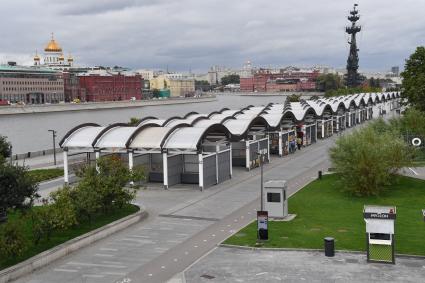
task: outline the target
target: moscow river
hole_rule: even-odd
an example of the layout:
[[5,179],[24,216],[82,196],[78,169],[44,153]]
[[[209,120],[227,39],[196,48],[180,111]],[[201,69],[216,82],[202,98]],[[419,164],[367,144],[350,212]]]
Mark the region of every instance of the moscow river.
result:
[[239,109],[249,105],[259,106],[266,105],[271,102],[278,103],[283,103],[286,96],[251,96],[229,95],[217,95],[217,100],[212,102],[206,102],[185,104],[150,106],[145,106],[138,108],[89,110],[45,113],[6,115],[0,116],[0,135],[7,136],[13,147],[13,153],[17,154],[44,150],[52,148],[52,134],[47,130],[51,129],[56,130],[58,135],[57,142],[72,128],[80,124],[90,122],[97,123],[101,125],[107,125],[118,122],[128,122],[131,117],[142,118],[148,116],[154,116],[160,118],[168,118],[172,116],[182,116],[189,112],[194,111],[201,113],[209,113],[226,107],[232,109]]

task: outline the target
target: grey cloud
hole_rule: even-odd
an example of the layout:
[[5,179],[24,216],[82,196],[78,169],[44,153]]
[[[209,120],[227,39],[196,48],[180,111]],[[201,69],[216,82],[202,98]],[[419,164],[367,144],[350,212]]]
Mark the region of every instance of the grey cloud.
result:
[[[168,65],[177,71],[189,69],[206,70],[212,65],[217,64],[238,67],[248,59],[259,66],[297,64],[309,65],[320,64],[344,67],[348,52],[347,37],[344,32],[344,26],[348,24],[346,16],[353,4],[352,0],[324,0],[320,1],[302,0],[269,1],[247,0],[243,1],[217,0],[150,0],[146,1],[132,0],[28,0],[24,1],[2,0],[2,10],[9,11],[0,17],[0,23],[4,28],[0,30],[0,62],[14,58],[21,62],[27,62],[36,49],[42,50],[53,32],[66,53],[71,52],[76,58],[77,63],[89,65],[119,65],[137,68],[150,67],[162,68]],[[360,6],[362,30],[359,38],[360,52],[360,68],[386,70],[393,65],[401,65],[417,45],[424,45],[425,19],[422,14],[425,9],[425,0],[358,0]]]

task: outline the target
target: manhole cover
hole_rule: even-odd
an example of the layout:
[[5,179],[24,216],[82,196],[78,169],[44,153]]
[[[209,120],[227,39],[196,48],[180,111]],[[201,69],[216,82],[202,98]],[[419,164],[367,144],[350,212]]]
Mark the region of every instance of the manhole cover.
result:
[[208,279],[213,279],[216,277],[206,274],[201,275],[200,277]]

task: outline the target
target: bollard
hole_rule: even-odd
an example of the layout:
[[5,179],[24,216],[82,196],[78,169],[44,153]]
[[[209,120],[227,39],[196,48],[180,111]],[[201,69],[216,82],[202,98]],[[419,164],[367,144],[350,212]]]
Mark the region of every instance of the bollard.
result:
[[325,252],[325,256],[329,257],[333,257],[335,255],[334,238],[330,237],[325,237],[324,240]]
[[322,170],[318,171],[318,179],[321,180],[322,178],[322,171],[320,171]]

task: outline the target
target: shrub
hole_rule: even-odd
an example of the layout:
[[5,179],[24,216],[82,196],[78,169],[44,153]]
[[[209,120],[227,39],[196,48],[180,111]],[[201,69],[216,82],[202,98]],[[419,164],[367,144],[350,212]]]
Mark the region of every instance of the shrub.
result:
[[68,186],[66,186],[61,189],[51,193],[50,196],[52,201],[50,214],[52,213],[53,222],[55,230],[65,230],[77,224],[78,224],[76,207],[77,203],[75,201],[75,192]]
[[336,145],[330,149],[330,157],[336,172],[341,175],[341,180],[347,190],[354,194],[361,196],[378,195],[381,190],[393,180],[392,175],[396,173],[401,168],[410,165],[412,158],[412,151],[398,135],[388,130],[377,132],[375,128],[383,128],[382,122],[377,122],[350,135],[344,136],[337,140]]
[[128,168],[117,155],[106,157],[102,157],[97,162],[98,169],[94,166],[88,166],[82,169],[78,174],[81,179],[77,187],[78,195],[86,197],[79,205],[80,212],[88,216],[101,208],[105,213],[117,207],[121,208],[124,204],[129,203],[135,198],[138,187],[134,186],[129,187],[127,186],[131,181],[138,182],[145,179],[143,170],[139,168],[134,168],[131,172]]
[[3,258],[15,257],[21,255],[26,250],[27,246],[27,242],[24,236],[24,232],[23,232],[21,223],[17,221],[11,222],[0,225],[0,257]]

